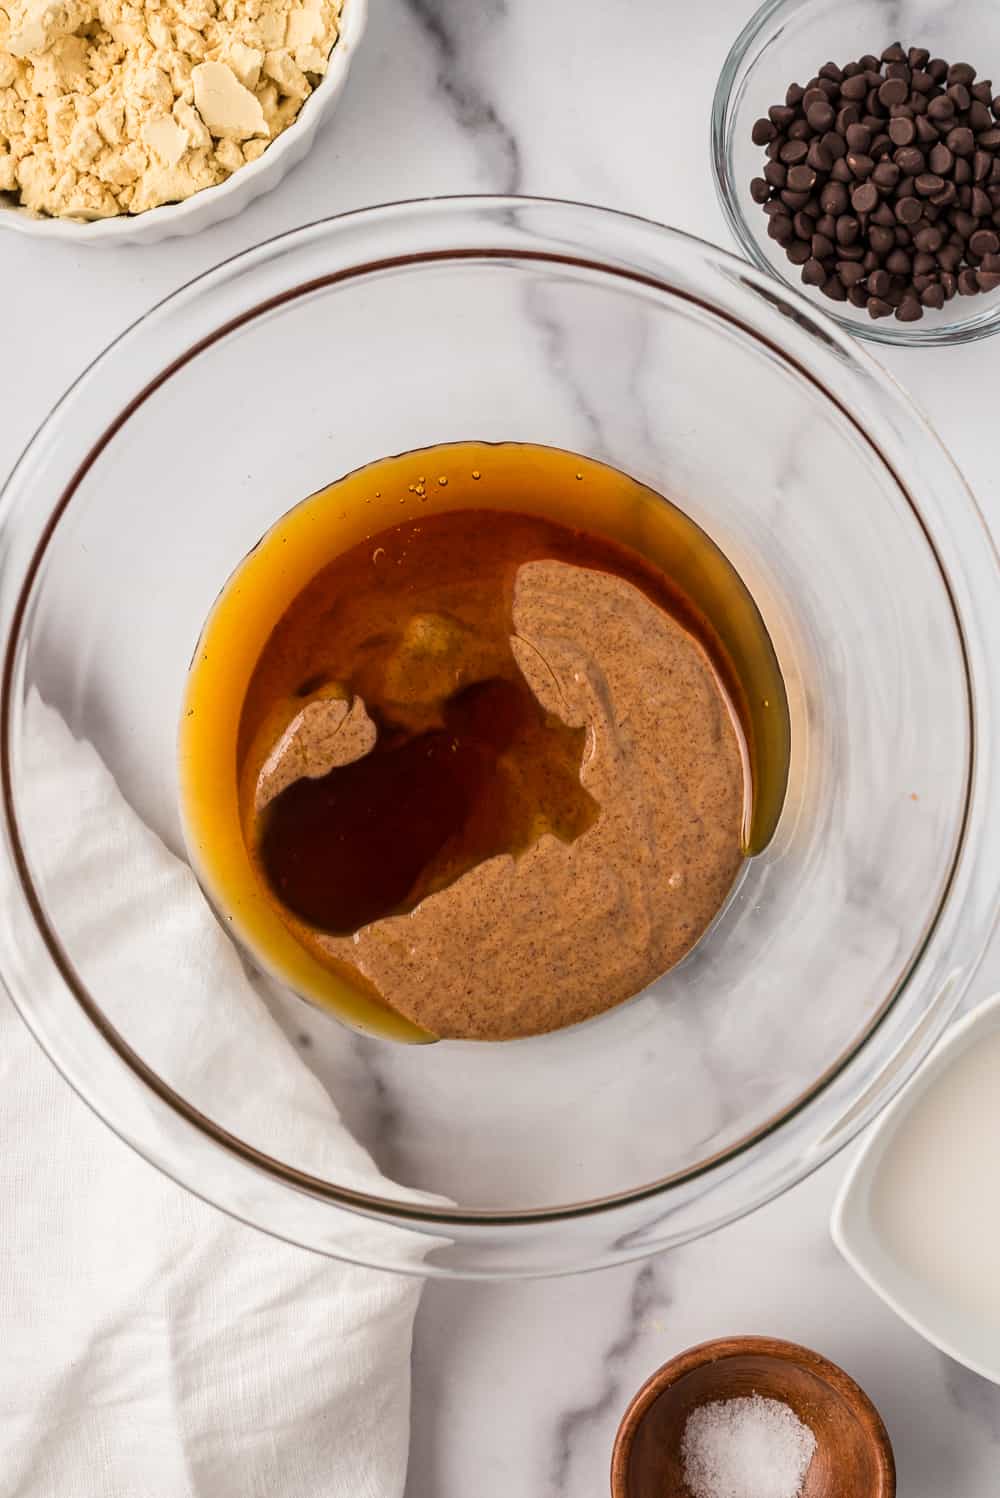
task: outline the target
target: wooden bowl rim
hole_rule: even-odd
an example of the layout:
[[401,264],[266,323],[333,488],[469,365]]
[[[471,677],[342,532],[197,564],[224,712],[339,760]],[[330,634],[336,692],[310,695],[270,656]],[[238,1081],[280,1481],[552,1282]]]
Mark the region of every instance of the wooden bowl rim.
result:
[[888,1432],[877,1409],[862,1388],[838,1365],[812,1350],[795,1343],[763,1336],[748,1335],[710,1340],[691,1347],[669,1360],[651,1374],[633,1397],[620,1423],[613,1448],[611,1468],[611,1498],[628,1498],[627,1481],[629,1460],[636,1433],[649,1408],[662,1393],[698,1367],[754,1353],[802,1366],[820,1378],[845,1400],[855,1414],[875,1457],[877,1466],[877,1485],[867,1498],[896,1498],[896,1477],[894,1455]]

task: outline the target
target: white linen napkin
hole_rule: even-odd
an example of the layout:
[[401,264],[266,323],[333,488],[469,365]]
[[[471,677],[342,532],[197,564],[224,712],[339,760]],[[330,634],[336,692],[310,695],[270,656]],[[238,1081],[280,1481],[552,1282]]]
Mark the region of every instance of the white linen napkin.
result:
[[[0,1210],[3,1216],[0,1285],[0,1493],[8,1498],[399,1498],[404,1487],[409,1431],[410,1348],[420,1281],[351,1266],[284,1245],[223,1215],[168,1180],[119,1141],[64,1084],[5,999],[0,1006]],[[256,1026],[254,1057],[268,1079],[267,1091],[295,1089],[298,1122],[312,1118],[325,1168],[376,1190],[385,1185],[370,1157],[343,1127],[334,1104],[271,1018],[185,866],[138,820],[91,746],[75,740],[53,710],[36,701],[31,714],[46,769],[34,793],[43,798],[58,864],[74,882],[69,946],[99,972],[103,952],[149,951],[140,934],[157,928],[155,963],[144,965],[143,1002],[152,1002],[156,982],[185,972],[186,1030],[198,1025],[198,1005],[239,1004],[242,1023]],[[90,812],[69,834],[58,813],[59,797]],[[205,1067],[226,1067],[226,1054],[208,1054]],[[165,1023],[178,1023],[176,1007],[166,1004]]]

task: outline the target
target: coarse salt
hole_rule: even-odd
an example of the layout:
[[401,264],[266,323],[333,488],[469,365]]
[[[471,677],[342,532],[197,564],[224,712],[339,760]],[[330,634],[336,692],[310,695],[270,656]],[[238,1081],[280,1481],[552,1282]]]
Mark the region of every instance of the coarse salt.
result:
[[755,1395],[712,1402],[693,1410],[687,1420],[682,1439],[683,1476],[693,1498],[798,1498],[816,1447],[815,1436],[784,1402]]

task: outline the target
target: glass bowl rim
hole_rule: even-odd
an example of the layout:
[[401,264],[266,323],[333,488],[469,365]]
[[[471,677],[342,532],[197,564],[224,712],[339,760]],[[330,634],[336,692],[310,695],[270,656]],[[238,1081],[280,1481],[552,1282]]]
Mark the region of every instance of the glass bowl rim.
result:
[[[822,0],[764,0],[736,37],[723,63],[714,92],[710,120],[710,150],[716,195],[727,224],[742,254],[774,281],[798,295],[802,295],[791,276],[776,268],[761,250],[758,236],[753,231],[745,202],[747,184],[735,182],[730,149],[732,134],[730,112],[737,84],[748,57],[775,26],[779,14],[790,16],[819,4]],[[839,326],[858,338],[887,346],[920,348],[957,346],[981,340],[1000,331],[1000,299],[976,312],[977,298],[970,298],[969,315],[931,326],[850,318],[838,312],[834,304],[819,309]]]
[[[661,1198],[688,1182],[703,1180],[759,1146],[828,1094],[832,1083],[852,1066],[898,1003],[939,932],[940,919],[954,897],[957,872],[972,860],[970,808],[978,786],[971,773],[966,786],[966,815],[959,830],[949,875],[936,909],[897,982],[864,1032],[804,1093],[744,1139],[693,1166],[637,1188],[585,1202],[510,1211],[418,1205],[338,1186],[267,1156],[215,1124],[156,1075],[114,1029],[73,969],[35,891],[17,825],[11,756],[14,689],[22,626],[41,559],[63,512],[93,461],[144,400],[207,347],[246,322],[320,287],[376,270],[407,268],[418,263],[485,259],[563,263],[684,299],[736,327],[811,382],[862,435],[907,499],[938,567],[950,603],[963,656],[969,704],[970,753],[978,738],[976,679],[986,663],[977,650],[977,672],[972,670],[963,609],[957,604],[955,583],[921,511],[892,462],[823,380],[774,339],[714,303],[671,285],[669,256],[661,256],[656,275],[629,259],[628,235],[652,235],[662,249],[671,244],[721,286],[745,288],[768,308],[790,317],[815,345],[874,378],[895,409],[939,456],[965,500],[961,520],[986,541],[996,583],[996,553],[973,496],[933,431],[889,375],[802,297],[788,288],[787,300],[776,295],[774,279],[701,239],[645,219],[582,203],[513,196],[460,196],[418,199],[360,209],[305,225],[230,257],[177,288],[116,337],[78,377],[35,432],[0,492],[0,536],[25,465],[76,393],[98,375],[101,364],[139,334],[145,324],[188,296],[211,297],[212,286],[352,223],[368,227],[414,219],[424,212],[436,221],[469,217],[503,225],[521,207],[558,222],[560,214],[619,234],[619,264],[598,254],[555,253],[487,242],[366,261],[255,302],[239,317],[217,325],[147,383],[97,438],[45,520],[25,575],[16,581],[17,600],[4,654],[0,704],[0,786],[5,834],[24,903],[58,976],[98,1033],[141,1084],[185,1124],[209,1138],[241,1168],[247,1165],[282,1185],[363,1216],[402,1226],[496,1228],[562,1223]],[[739,1206],[698,1233],[752,1210],[807,1175],[844,1144],[895,1093],[935,1039],[958,1002],[982,954],[996,918],[982,923],[968,977],[944,1004],[931,1004],[935,1023],[928,1027],[924,1013],[907,1037],[907,1063],[882,1068],[867,1105],[854,1098],[845,1132],[828,1131],[810,1159],[797,1162],[777,1188]],[[195,1194],[202,1194],[183,1167],[117,1125],[107,1098],[95,1099],[62,1061],[32,1012],[31,1000],[2,964],[0,977],[21,1015],[63,1077],[103,1121],[149,1161]],[[263,1225],[205,1192],[206,1198],[259,1227]]]

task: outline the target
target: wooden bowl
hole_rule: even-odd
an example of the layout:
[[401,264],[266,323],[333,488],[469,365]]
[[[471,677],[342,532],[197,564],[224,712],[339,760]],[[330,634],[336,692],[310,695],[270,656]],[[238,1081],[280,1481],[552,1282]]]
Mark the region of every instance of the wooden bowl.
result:
[[858,1385],[839,1367],[804,1347],[763,1337],[740,1337],[703,1343],[677,1356],[654,1373],[635,1396],[620,1425],[612,1457],[611,1498],[692,1498],[682,1475],[681,1442],[688,1415],[704,1403],[755,1394],[784,1401],[812,1431],[818,1444],[802,1488],[802,1498],[893,1498],[897,1489],[892,1445],[878,1412]]

